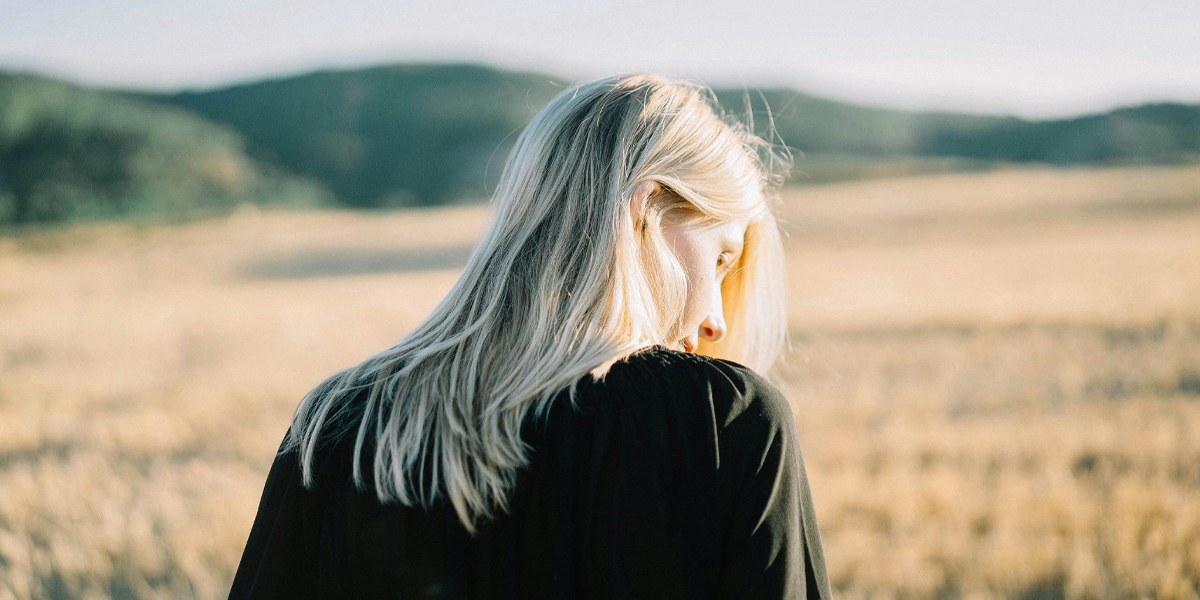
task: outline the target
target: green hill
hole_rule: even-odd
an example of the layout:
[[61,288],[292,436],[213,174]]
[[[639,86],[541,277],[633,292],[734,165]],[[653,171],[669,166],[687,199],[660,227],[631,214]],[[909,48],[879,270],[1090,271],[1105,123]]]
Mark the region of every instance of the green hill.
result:
[[[0,224],[143,215],[177,217],[223,211],[243,202],[310,206],[330,203],[363,208],[433,205],[486,198],[494,187],[517,133],[542,106],[571,82],[536,73],[516,72],[469,64],[401,64],[349,70],[327,70],[212,89],[165,94],[88,88],[33,75],[0,73]],[[1038,162],[1058,165],[1160,163],[1200,160],[1200,105],[1151,104],[1069,119],[1039,120],[939,112],[905,112],[831,101],[787,89],[717,89],[716,96],[731,118],[753,118],[756,131],[796,151],[794,183],[935,171],[986,168],[1005,163]]]
[[[488,195],[517,131],[549,99],[568,84],[540,74],[505,71],[477,65],[405,64],[350,70],[324,71],[204,91],[155,96],[156,100],[184,107],[243,132],[252,155],[325,183],[344,203],[359,207],[437,204]],[[798,152],[793,181],[799,183],[887,174],[979,168],[1016,161],[1067,164],[1166,162],[1200,159],[1200,105],[1149,105],[1070,119],[1040,121],[957,113],[896,111],[828,100],[785,89],[741,90],[716,88],[717,99],[729,113],[753,117],[756,131],[766,135],[772,123],[778,140]]]
[[28,74],[0,73],[0,225],[137,217],[155,220],[170,220],[223,212],[241,203],[313,205],[328,203],[332,197],[318,184],[281,172],[277,167],[256,162],[246,155],[242,134],[181,109]]
[[931,130],[918,150],[923,154],[1059,164],[1119,163],[1168,163],[1200,159],[1200,105],[1160,103],[1118,109],[1105,113],[1061,120],[1033,121],[1011,119],[992,127],[974,132]]
[[343,202],[354,207],[437,205],[468,197],[484,197],[497,179],[505,158],[521,127],[568,82],[554,84],[547,75],[504,71],[472,65],[402,65],[343,71],[325,71],[202,92],[188,92],[156,98],[233,127],[246,136],[252,155],[325,183]]
[[741,110],[748,95],[756,119],[766,118],[768,105],[778,133],[786,142],[811,156],[834,155],[870,158],[927,157],[953,157],[980,161],[1039,162],[1062,165],[1121,162],[1175,162],[1200,159],[1200,105],[1154,104],[1123,108],[1100,114],[1064,119],[1031,121],[1015,117],[1001,117],[942,112],[907,112],[867,107],[813,97],[791,90],[770,89],[752,93],[733,90],[715,90],[721,104]]

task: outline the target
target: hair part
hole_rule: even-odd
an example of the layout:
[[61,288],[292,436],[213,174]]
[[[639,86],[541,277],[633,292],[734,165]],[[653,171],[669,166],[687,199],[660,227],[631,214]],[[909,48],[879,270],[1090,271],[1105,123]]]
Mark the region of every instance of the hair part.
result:
[[[600,381],[614,362],[653,344],[671,344],[686,334],[680,329],[687,292],[685,274],[662,231],[662,215],[681,208],[695,211],[699,219],[749,218],[742,256],[722,284],[728,331],[720,342],[701,341],[697,352],[740,362],[775,379],[787,335],[781,235],[770,207],[783,176],[772,170],[777,163],[790,168],[790,154],[780,157],[747,125],[724,118],[711,91],[698,84],[646,74],[627,74],[574,85],[559,94],[534,117],[515,142],[490,206],[493,221],[450,291],[422,322],[389,348],[325,379],[300,400],[282,451],[300,452],[304,486],[312,486],[314,454],[322,439],[355,433],[353,479],[360,490],[366,485],[360,457],[366,451],[374,452],[371,475],[379,501],[430,506],[440,497],[447,497],[467,531],[475,533],[477,521],[504,511],[519,468],[527,465],[529,447],[519,436],[528,413],[541,418],[562,390],[575,405],[577,383],[587,374]],[[663,190],[648,199],[641,224],[631,221],[630,196],[645,181],[658,182]]]

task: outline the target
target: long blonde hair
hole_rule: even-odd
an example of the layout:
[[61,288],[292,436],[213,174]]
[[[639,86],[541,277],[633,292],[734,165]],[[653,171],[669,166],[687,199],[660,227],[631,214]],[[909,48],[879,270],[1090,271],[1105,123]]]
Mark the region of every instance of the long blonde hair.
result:
[[[389,348],[327,378],[301,399],[281,452],[299,451],[305,487],[313,484],[313,457],[322,435],[340,436],[355,430],[353,478],[360,490],[365,485],[360,464],[364,445],[374,448],[373,477],[378,500],[431,506],[440,495],[447,496],[468,532],[476,532],[476,520],[508,509],[507,498],[529,449],[520,436],[522,422],[531,408],[540,417],[564,388],[574,405],[577,382],[586,374],[600,380],[619,359],[654,344],[672,345],[683,336],[681,321],[687,292],[684,271],[660,228],[661,215],[684,204],[703,219],[750,218],[741,259],[722,284],[728,334],[718,342],[701,340],[697,352],[742,363],[774,379],[787,338],[781,233],[769,208],[792,160],[790,152],[780,154],[749,125],[725,117],[708,87],[640,72],[580,83],[560,93],[532,119],[516,141],[492,200],[492,223],[449,293],[419,325]],[[634,188],[648,180],[663,188],[649,199],[638,226],[629,212]],[[352,407],[350,400],[366,387],[365,402]],[[433,476],[427,488],[423,475],[428,464]]]

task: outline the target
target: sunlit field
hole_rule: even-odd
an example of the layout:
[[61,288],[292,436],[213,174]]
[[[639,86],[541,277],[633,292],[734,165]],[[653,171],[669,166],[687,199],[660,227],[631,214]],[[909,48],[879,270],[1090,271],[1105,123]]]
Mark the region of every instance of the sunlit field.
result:
[[[788,189],[780,213],[788,233],[792,333],[790,387],[835,593],[841,598],[969,599],[1200,598],[1200,166],[1101,170],[1015,170],[877,180]],[[255,212],[183,225],[102,224],[0,237],[0,598],[224,598],[255,514],[266,472],[299,397],[325,376],[391,344],[424,316],[450,287],[486,224],[485,208],[469,207],[379,214]]]

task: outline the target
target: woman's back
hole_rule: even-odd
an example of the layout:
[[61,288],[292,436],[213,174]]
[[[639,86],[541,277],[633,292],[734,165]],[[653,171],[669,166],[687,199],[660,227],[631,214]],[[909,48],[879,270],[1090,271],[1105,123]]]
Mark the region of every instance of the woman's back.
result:
[[[728,598],[829,598],[830,592],[814,509],[792,415],[784,396],[754,371],[737,363],[655,346],[616,362],[602,382],[581,380],[575,409],[564,392],[555,399],[545,420],[526,419],[522,438],[532,447],[530,467],[521,471],[506,514],[484,523],[472,538],[461,525],[452,507],[440,501],[432,510],[378,503],[373,490],[356,491],[351,475],[354,435],[349,435],[321,452],[315,464],[316,488],[303,489],[295,453],[278,455],[268,477],[257,516],[231,590],[230,598]],[[372,448],[364,447],[361,465],[370,482]]]

